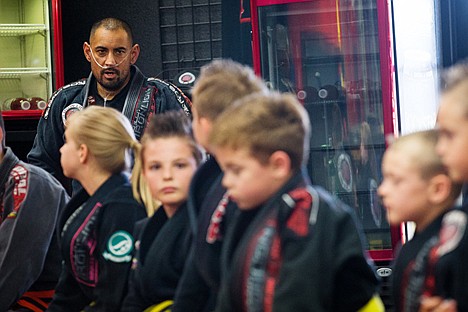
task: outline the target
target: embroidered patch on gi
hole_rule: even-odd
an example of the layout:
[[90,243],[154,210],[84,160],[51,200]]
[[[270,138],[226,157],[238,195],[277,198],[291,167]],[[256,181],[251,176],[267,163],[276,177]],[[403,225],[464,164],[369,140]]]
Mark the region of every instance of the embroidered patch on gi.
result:
[[449,212],[444,216],[441,229],[439,233],[439,245],[437,251],[438,256],[440,257],[454,250],[459,244],[465,232],[467,221],[467,217],[465,213],[458,210],[454,210]]
[[103,252],[103,257],[107,260],[119,263],[124,262],[129,262],[133,259],[131,253],[133,249],[134,243],[133,237],[125,231],[116,231],[109,239],[107,245],[107,251]]
[[223,196],[215,210],[212,215],[209,226],[207,232],[206,239],[206,243],[213,244],[217,241],[221,241],[222,239],[221,224],[226,211],[226,207],[229,201],[229,196],[227,191]]
[[14,186],[13,193],[14,205],[13,210],[8,214],[7,218],[16,218],[16,217],[21,206],[26,197],[28,189],[28,176],[29,172],[26,168],[20,165],[16,165],[9,174],[14,181]]
[[43,112],[42,116],[44,119],[48,119],[49,112],[53,103],[55,99],[62,91],[75,86],[84,86],[86,83],[86,78],[83,79],[64,86],[59,89],[52,94],[48,103],[47,107]]
[[74,113],[83,109],[83,107],[81,104],[77,103],[73,103],[65,108],[62,112],[62,120],[64,124],[66,124],[66,120]]

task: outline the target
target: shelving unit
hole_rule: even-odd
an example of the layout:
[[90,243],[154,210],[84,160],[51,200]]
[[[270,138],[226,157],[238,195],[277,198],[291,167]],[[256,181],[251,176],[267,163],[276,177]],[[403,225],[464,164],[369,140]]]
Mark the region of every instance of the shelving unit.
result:
[[29,99],[35,97],[47,100],[52,92],[52,68],[48,0],[7,0],[2,3],[2,9],[0,13],[0,107],[6,119],[11,116],[28,118],[40,116],[41,112],[19,111],[12,113],[5,113],[12,109],[7,104],[13,99],[20,98]]

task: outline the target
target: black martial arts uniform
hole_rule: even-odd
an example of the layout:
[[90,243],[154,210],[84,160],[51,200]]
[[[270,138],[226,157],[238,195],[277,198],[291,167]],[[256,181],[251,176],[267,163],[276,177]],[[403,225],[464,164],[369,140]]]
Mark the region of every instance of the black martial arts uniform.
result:
[[83,189],[72,198],[60,218],[58,230],[62,255],[64,262],[59,282],[52,302],[48,311],[105,311],[110,312],[119,310],[127,290],[127,281],[133,255],[133,248],[134,244],[133,233],[135,222],[142,219],[146,216],[146,210],[133,199],[132,189],[125,174],[117,174],[112,176],[90,197]]
[[190,248],[190,236],[191,232],[186,204],[178,208],[174,215],[169,219],[161,206],[151,218],[140,221],[136,224],[135,232],[136,244],[136,253],[133,262],[129,280],[129,290],[125,300],[121,311],[129,312],[131,311],[140,312],[151,306],[159,304],[168,300],[173,300],[177,286],[182,275],[184,267]]
[[308,186],[302,174],[298,173],[280,190],[264,204],[255,209],[238,212],[230,224],[223,247],[222,260],[222,286],[218,299],[216,312],[265,311],[283,312],[288,311],[334,311],[356,311],[368,303],[378,291],[378,282],[364,250],[363,236],[358,227],[353,211],[321,188]]
[[467,216],[466,212],[460,209],[453,209],[440,216],[420,232],[416,232],[412,239],[401,247],[394,264],[392,278],[392,286],[395,311],[418,311],[421,296],[440,296],[444,298],[457,300],[457,311],[468,311],[468,265],[468,245]]

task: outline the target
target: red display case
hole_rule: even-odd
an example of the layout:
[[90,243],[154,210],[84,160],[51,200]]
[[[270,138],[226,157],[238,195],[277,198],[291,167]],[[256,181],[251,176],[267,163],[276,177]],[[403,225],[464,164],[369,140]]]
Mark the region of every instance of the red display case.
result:
[[308,111],[311,122],[312,132],[308,170],[313,183],[323,186],[355,210],[362,224],[367,240],[367,249],[379,268],[379,274],[386,278],[391,272],[389,265],[394,256],[394,250],[402,236],[400,227],[391,227],[386,220],[386,214],[376,191],[382,179],[381,170],[381,160],[386,147],[386,138],[394,135],[398,131],[393,53],[388,1],[380,0],[251,0],[252,41],[254,69],[267,83],[271,88],[295,94]]

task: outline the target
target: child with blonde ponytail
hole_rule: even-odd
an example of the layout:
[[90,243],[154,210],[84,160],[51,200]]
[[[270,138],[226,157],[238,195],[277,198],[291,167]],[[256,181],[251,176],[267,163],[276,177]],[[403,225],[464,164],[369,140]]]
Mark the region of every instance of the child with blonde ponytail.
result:
[[127,279],[133,255],[134,241],[132,234],[135,222],[147,216],[144,209],[134,198],[127,174],[131,164],[131,150],[139,150],[139,144],[136,140],[130,123],[126,117],[115,109],[96,106],[92,106],[71,115],[67,121],[65,136],[65,144],[60,148],[62,166],[65,176],[79,181],[83,188],[73,196],[60,217],[57,227],[63,261],[61,276],[53,299],[47,311],[119,311],[124,297],[127,291]]

